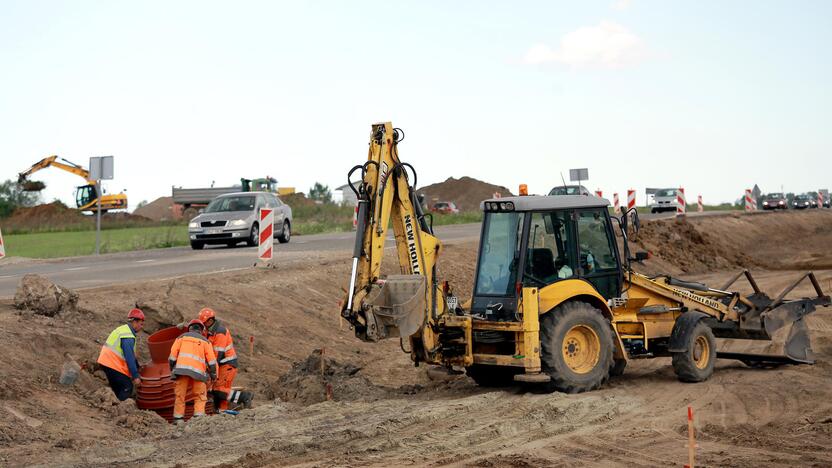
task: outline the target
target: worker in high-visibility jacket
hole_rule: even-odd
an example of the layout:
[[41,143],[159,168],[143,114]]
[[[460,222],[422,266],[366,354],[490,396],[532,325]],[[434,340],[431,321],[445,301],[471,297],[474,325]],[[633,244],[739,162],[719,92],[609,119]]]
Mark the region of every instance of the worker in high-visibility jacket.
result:
[[217,380],[213,383],[212,392],[215,407],[220,411],[227,411],[230,402],[241,404],[246,407],[250,407],[253,396],[251,392],[236,390],[232,389],[233,381],[237,374],[238,361],[230,330],[217,319],[213,309],[205,307],[199,313],[199,320],[205,324],[207,331],[207,336],[217,357],[219,367]]
[[203,323],[196,318],[188,323],[188,331],[176,339],[171,349],[169,360],[171,371],[171,378],[176,380],[175,386],[174,423],[184,420],[186,401],[186,396],[190,386],[195,396],[193,417],[204,416],[207,399],[207,384],[212,380],[216,379],[217,371],[217,363],[215,354],[212,347],[204,335],[205,328]]
[[135,387],[139,386],[141,382],[139,371],[139,364],[136,356],[137,346],[136,334],[142,330],[145,318],[143,313],[140,309],[134,308],[128,313],[128,321],[111,332],[102,347],[97,361],[106,375],[110,386],[118,400],[123,401],[132,396]]

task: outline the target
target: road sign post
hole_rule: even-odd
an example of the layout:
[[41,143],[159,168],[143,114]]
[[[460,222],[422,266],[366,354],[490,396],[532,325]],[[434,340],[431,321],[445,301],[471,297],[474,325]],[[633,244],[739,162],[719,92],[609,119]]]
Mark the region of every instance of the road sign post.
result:
[[113,179],[114,165],[113,156],[103,156],[101,157],[91,157],[89,166],[90,168],[90,178],[96,181],[95,185],[97,201],[96,204],[96,238],[95,255],[100,255],[101,209],[101,199],[103,195],[101,188],[101,180],[109,180]]

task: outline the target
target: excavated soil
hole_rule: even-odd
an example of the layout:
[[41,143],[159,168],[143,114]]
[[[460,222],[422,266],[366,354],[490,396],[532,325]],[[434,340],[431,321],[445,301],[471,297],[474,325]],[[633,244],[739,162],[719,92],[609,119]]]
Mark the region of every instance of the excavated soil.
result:
[[[58,231],[64,229],[94,228],[96,220],[94,216],[86,215],[76,209],[68,207],[59,201],[30,207],[17,208],[9,217],[2,220],[2,230],[8,234],[17,232],[40,231]],[[149,218],[143,216],[121,212],[102,213],[102,226],[127,222],[133,224],[137,223],[150,222]]]
[[426,186],[418,189],[417,193],[425,196],[425,202],[430,206],[436,201],[447,201],[454,202],[457,207],[461,212],[468,211],[475,211],[479,210],[479,205],[482,200],[492,198],[494,193],[499,193],[503,196],[512,196],[512,193],[505,187],[490,184],[465,176],[458,179],[451,177],[443,182]]
[[[808,318],[818,364],[754,370],[734,361],[720,361],[711,380],[696,384],[678,383],[667,359],[633,360],[624,374],[597,391],[578,395],[541,394],[514,387],[498,390],[479,388],[465,375],[433,382],[423,366],[415,369],[396,339],[374,344],[359,342],[338,318],[338,304],[348,280],[349,252],[312,254],[304,261],[273,270],[249,270],[79,291],[78,307],[48,317],[14,309],[10,301],[0,302],[0,335],[9,354],[0,371],[0,465],[85,466],[139,465],[168,466],[472,466],[676,466],[687,462],[687,406],[695,410],[698,464],[715,466],[831,466],[832,457],[832,309],[822,309]],[[126,402],[115,403],[94,363],[102,340],[136,302],[147,308],[149,332],[182,317],[192,317],[204,304],[214,307],[233,333],[240,360],[240,372],[236,384],[256,392],[255,407],[236,416],[215,416],[174,427]],[[675,250],[696,248],[736,250],[761,265],[756,277],[763,288],[778,291],[796,276],[789,264],[827,266],[829,213],[813,213],[691,219],[692,229],[710,234],[702,243],[690,229],[669,222],[648,229],[680,233],[684,243],[654,247],[655,257],[642,267],[645,271],[662,269]],[[470,294],[476,242],[449,245],[441,256],[442,276],[451,279],[462,298]],[[730,276],[739,257],[731,257],[722,271],[709,271],[710,262],[690,260],[688,278],[718,284]],[[72,387],[58,383],[66,352],[83,367]],[[822,286],[832,290],[832,269],[816,270]],[[798,242],[784,242],[789,234],[776,230],[806,233]],[[734,237],[737,225],[749,227],[746,238]],[[139,345],[140,360],[148,362],[146,342]],[[811,293],[806,283],[793,292],[796,297]],[[777,244],[769,250],[760,246],[770,235]],[[388,255],[385,270],[398,271]],[[646,245],[658,237],[645,234],[641,239]],[[325,348],[321,373],[321,348]]]

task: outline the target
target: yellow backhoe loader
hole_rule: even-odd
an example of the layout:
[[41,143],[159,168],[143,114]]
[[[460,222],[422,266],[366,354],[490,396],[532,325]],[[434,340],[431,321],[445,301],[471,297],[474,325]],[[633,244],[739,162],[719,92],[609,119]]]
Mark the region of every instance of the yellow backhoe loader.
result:
[[[638,215],[633,209],[619,217],[609,215],[607,200],[592,196],[521,196],[485,200],[481,205],[484,212],[472,301],[461,307],[448,284],[437,279],[437,261],[442,252],[442,244],[433,234],[431,214],[425,214],[415,196],[416,174],[412,166],[399,160],[398,145],[405,134],[388,123],[372,125],[368,161],[351,169],[347,179],[360,170],[361,182],[352,187],[358,198],[358,224],[349,286],[340,313],[354,328],[357,337],[368,342],[399,337],[415,363],[435,364],[457,373],[463,368],[479,385],[492,386],[521,382],[542,386],[546,390],[576,393],[599,388],[611,375],[622,374],[629,359],[669,356],[680,381],[700,382],[712,375],[716,358],[738,359],[753,367],[814,362],[804,317],[817,307],[831,304],[812,273],[808,273],[774,299],[761,292],[749,272],[743,272],[720,289],[665,276],[648,277],[632,270],[631,263],[644,260],[648,254],[640,252],[631,257],[626,234],[638,228]],[[789,331],[781,354],[720,353],[715,338],[771,340],[777,330]],[[382,276],[381,265],[387,229],[392,224],[401,274]],[[789,300],[784,298],[804,278],[811,282],[817,297]],[[746,296],[727,289],[744,274],[755,293]],[[617,245],[614,227],[624,236],[623,256]]]
[[[75,196],[77,209],[83,211],[96,212],[98,204],[98,194],[95,180],[91,180],[89,171],[79,165],[62,158],[58,162],[58,156],[52,155],[37,162],[25,171],[20,173],[18,179],[18,183],[25,191],[39,191],[46,187],[42,182],[28,180],[30,175],[40,170],[50,167],[55,167],[84,178],[88,184],[76,187]],[[101,207],[102,213],[111,210],[128,209],[127,195],[123,193],[107,194],[101,197]]]

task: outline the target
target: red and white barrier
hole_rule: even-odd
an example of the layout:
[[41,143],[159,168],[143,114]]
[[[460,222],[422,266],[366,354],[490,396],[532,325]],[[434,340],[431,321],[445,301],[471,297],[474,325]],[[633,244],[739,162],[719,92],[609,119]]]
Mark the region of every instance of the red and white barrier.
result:
[[357,222],[358,206],[356,205],[354,209],[353,225],[352,226],[353,230],[356,230],[357,228]]
[[613,193],[613,203],[614,213],[617,214],[620,212],[620,206],[619,197],[618,193]]
[[817,199],[818,204],[818,208],[822,209],[824,204],[824,202],[823,193],[820,191],[818,191],[818,201]]
[[603,194],[602,190],[599,189],[595,191],[595,195],[599,197],[599,198],[603,198]]
[[5,258],[5,247],[2,236],[2,232],[0,230],[0,258],[1,260],[4,256]]
[[704,212],[704,207],[702,197],[702,195],[698,195],[697,208],[697,210],[699,213]]
[[627,210],[632,209],[636,207],[636,194],[635,190],[631,189],[630,188],[627,192]]
[[676,217],[684,217],[686,213],[686,200],[684,190],[685,189],[680,187],[677,191],[677,204]]
[[273,234],[274,216],[273,209],[267,208],[261,208],[259,214],[259,223],[260,229],[259,240],[258,259],[262,261],[272,261],[273,245]]
[[745,194],[745,211],[748,212],[754,211],[757,209],[756,202],[753,198],[751,189],[746,189]]

